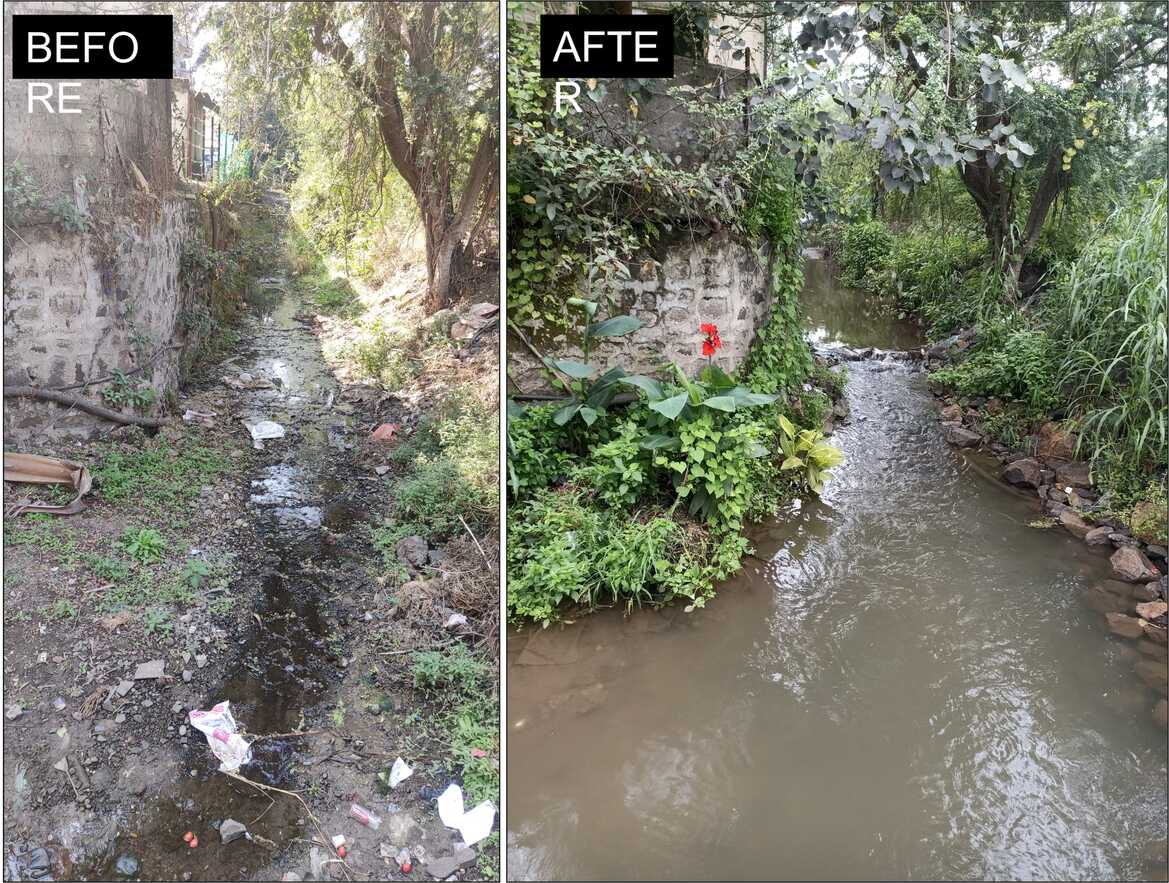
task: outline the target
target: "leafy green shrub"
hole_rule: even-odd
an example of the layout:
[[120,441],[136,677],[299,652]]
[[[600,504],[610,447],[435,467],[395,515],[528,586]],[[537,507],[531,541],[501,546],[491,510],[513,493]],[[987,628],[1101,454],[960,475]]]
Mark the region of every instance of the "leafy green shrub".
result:
[[165,559],[168,546],[165,540],[159,532],[152,528],[127,528],[123,534],[120,544],[121,549],[130,557],[143,564],[149,564],[159,562]]
[[594,489],[598,497],[610,507],[632,506],[649,490],[650,474],[648,463],[650,456],[640,445],[638,441],[645,435],[642,428],[635,420],[626,420],[618,425],[613,439],[595,447],[590,451],[588,459],[570,472],[570,480]]
[[362,323],[353,342],[342,355],[355,363],[359,375],[375,382],[390,391],[400,389],[418,375],[419,368],[416,362],[408,357],[406,351],[409,341],[405,335],[386,330],[378,318],[371,323]]
[[818,429],[806,429],[798,430],[787,417],[780,415],[778,419],[782,433],[780,437],[782,449],[785,456],[780,468],[784,470],[800,470],[804,480],[812,491],[818,495],[822,489],[824,480],[829,476],[829,470],[843,461],[843,455],[841,451],[823,440],[823,433]]
[[559,408],[555,405],[545,405],[522,408],[509,400],[507,430],[508,456],[508,487],[513,499],[517,500],[538,489],[549,486],[565,475],[574,457],[560,445],[563,432],[553,419]]
[[131,570],[131,566],[125,562],[108,556],[90,555],[83,556],[85,562],[99,579],[108,582],[121,582],[129,577]]
[[868,221],[849,225],[843,232],[841,244],[840,264],[842,281],[847,285],[867,287],[864,280],[871,274],[878,274],[887,266],[893,246],[893,237],[884,223],[877,221]]
[[467,394],[445,398],[440,409],[442,417],[432,428],[444,457],[452,463],[466,482],[474,487],[482,498],[482,505],[494,508],[498,500],[498,413]]
[[446,458],[420,463],[412,474],[396,482],[392,494],[395,501],[395,517],[400,521],[409,521],[423,526],[425,534],[435,539],[445,539],[462,530],[459,520],[460,514],[469,522],[477,520],[490,508],[483,495],[464,479],[457,466]]
[[1041,413],[1053,406],[1058,398],[1058,369],[1059,353],[1057,345],[1044,331],[1026,326],[1017,319],[1007,323],[993,323],[977,340],[972,354],[963,362],[931,373],[930,379],[965,396],[995,397],[1024,403],[1035,413]]
[[798,215],[801,204],[801,190],[794,176],[791,161],[766,163],[753,187],[749,188],[749,204],[744,217],[744,224],[749,235],[753,237],[763,233],[783,256],[790,259],[794,252],[799,231]]
[[684,523],[660,508],[648,507],[637,513],[602,508],[581,490],[568,488],[536,492],[523,506],[509,508],[508,578],[507,601],[509,616],[549,623],[558,618],[562,605],[581,605],[591,609],[604,604],[664,603],[679,596],[700,607],[713,595],[713,582],[737,570],[746,542],[736,534],[718,542],[699,525]]
[[39,182],[26,166],[18,162],[12,162],[5,165],[3,196],[4,209],[10,226],[24,224],[35,210],[41,206],[42,194]]
[[1169,543],[1169,513],[1165,485],[1158,480],[1149,484],[1142,498],[1134,505],[1129,521],[1133,534],[1146,542],[1162,545]]
[[984,238],[957,234],[946,236],[907,233],[895,236],[887,270],[886,288],[896,296],[897,303],[902,310],[919,317],[933,338],[948,333],[958,328],[975,323],[981,315],[982,281],[975,270],[985,262],[986,250]]
[[352,316],[360,312],[360,304],[357,293],[352,284],[346,277],[331,277],[327,271],[321,271],[314,275],[302,277],[297,280],[298,287],[306,291],[311,297],[314,304],[324,313],[341,316]]
[[450,743],[451,753],[462,767],[462,784],[467,796],[468,803],[473,805],[485,800],[498,801],[499,794],[498,727],[497,707],[483,708],[484,703],[479,702],[466,705],[456,714]]
[[464,644],[457,642],[444,650],[416,651],[411,658],[411,666],[415,687],[433,692],[447,690],[467,696],[474,696],[487,672],[485,664],[474,656]]

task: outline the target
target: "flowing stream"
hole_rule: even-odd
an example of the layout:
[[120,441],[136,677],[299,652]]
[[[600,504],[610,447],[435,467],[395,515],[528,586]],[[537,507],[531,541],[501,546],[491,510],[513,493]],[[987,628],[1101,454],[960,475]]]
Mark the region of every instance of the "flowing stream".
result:
[[[1038,506],[993,479],[977,459],[945,445],[924,376],[910,363],[870,360],[849,364],[850,419],[832,438],[847,456],[820,499],[794,508],[753,531],[754,555],[703,611],[600,612],[558,629],[513,631],[508,640],[509,874],[512,879],[1165,879],[1166,740],[1149,713],[1158,696],[1133,676],[1133,649],[1105,632],[1102,616],[1085,605],[1085,594],[1109,575],[1107,560],[1057,529],[1033,528]],[[807,260],[804,306],[808,338],[821,345],[900,348],[919,344],[912,329],[869,311],[862,294],[835,285],[823,261]]]

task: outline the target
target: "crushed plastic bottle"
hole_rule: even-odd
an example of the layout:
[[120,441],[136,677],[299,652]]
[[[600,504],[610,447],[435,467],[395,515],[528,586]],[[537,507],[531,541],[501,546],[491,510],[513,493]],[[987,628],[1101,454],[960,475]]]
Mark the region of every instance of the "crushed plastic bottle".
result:
[[411,854],[409,850],[403,847],[396,855],[396,861],[403,873],[410,873],[412,867]]
[[352,803],[350,810],[350,815],[364,825],[372,829],[377,830],[380,826],[382,821],[380,817],[361,806],[356,803]]

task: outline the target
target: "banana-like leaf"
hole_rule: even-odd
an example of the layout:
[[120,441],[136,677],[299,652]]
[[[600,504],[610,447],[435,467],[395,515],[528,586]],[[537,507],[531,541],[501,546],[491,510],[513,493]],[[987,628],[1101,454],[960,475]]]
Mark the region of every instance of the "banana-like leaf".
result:
[[582,402],[575,400],[557,411],[553,416],[553,421],[557,426],[562,426],[572,419],[582,406]]
[[781,414],[778,418],[779,425],[785,434],[789,437],[794,439],[796,435],[796,428],[788,418]]
[[633,316],[625,315],[619,315],[588,326],[588,332],[591,337],[623,336],[639,329],[642,325],[641,321]]
[[660,401],[664,396],[663,388],[659,382],[653,378],[645,375],[635,375],[631,376],[623,377],[617,382],[636,387],[645,392],[649,402]]
[[682,393],[670,398],[655,402],[650,403],[649,407],[653,410],[661,414],[671,421],[676,419],[686,405],[688,397],[686,393]]
[[736,400],[731,396],[728,395],[724,396],[716,396],[707,399],[701,403],[707,407],[727,412],[733,412],[736,408]]
[[585,379],[593,375],[598,369],[594,366],[571,360],[545,360],[550,361],[553,366],[562,372],[576,379]]

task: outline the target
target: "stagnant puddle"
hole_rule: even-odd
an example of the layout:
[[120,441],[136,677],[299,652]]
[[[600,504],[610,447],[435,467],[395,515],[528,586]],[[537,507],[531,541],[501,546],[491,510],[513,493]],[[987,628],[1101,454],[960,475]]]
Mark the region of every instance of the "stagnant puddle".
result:
[[[250,513],[259,523],[262,593],[252,608],[253,628],[238,646],[228,678],[205,696],[202,709],[227,699],[234,715],[251,734],[286,734],[304,728],[303,711],[328,698],[330,683],[338,679],[340,659],[327,607],[329,596],[339,588],[342,552],[328,542],[329,533],[343,533],[363,515],[344,495],[346,417],[332,409],[338,389],[322,358],[315,337],[295,319],[300,302],[286,291],[286,281],[280,278],[268,280],[252,298],[258,318],[249,336],[254,349],[224,371],[271,383],[245,392],[242,420],[270,420],[285,426],[286,438],[265,443],[264,463],[251,479]],[[220,821],[233,818],[246,824],[250,832],[280,848],[304,833],[304,810],[292,799],[279,799],[274,802],[222,774],[203,737],[196,732],[184,757],[180,779],[127,825],[105,867],[76,870],[88,879],[115,879],[115,857],[129,853],[140,859],[140,879],[248,879],[276,856],[272,848],[237,849],[222,846],[215,831]],[[314,758],[303,756],[303,738],[272,738],[256,742],[252,762],[240,771],[250,779],[277,787],[295,788],[295,769],[310,766]],[[189,850],[179,837],[186,830],[207,832],[198,852]]]
[[[909,364],[871,360],[851,364],[847,395],[852,417],[833,437],[847,457],[821,499],[793,509],[754,532],[755,555],[704,611],[602,612],[566,627],[509,634],[509,875],[514,879],[1004,879],[1165,879],[1155,844],[1166,837],[1166,741],[1148,714],[1157,697],[1134,677],[1131,663],[1080,594],[1108,575],[1107,561],[1058,531],[1030,528],[1037,510],[943,442],[924,377]],[[823,344],[900,348],[916,342],[906,327],[866,314],[862,296],[834,285],[822,261],[809,260],[804,304],[810,338]]]

